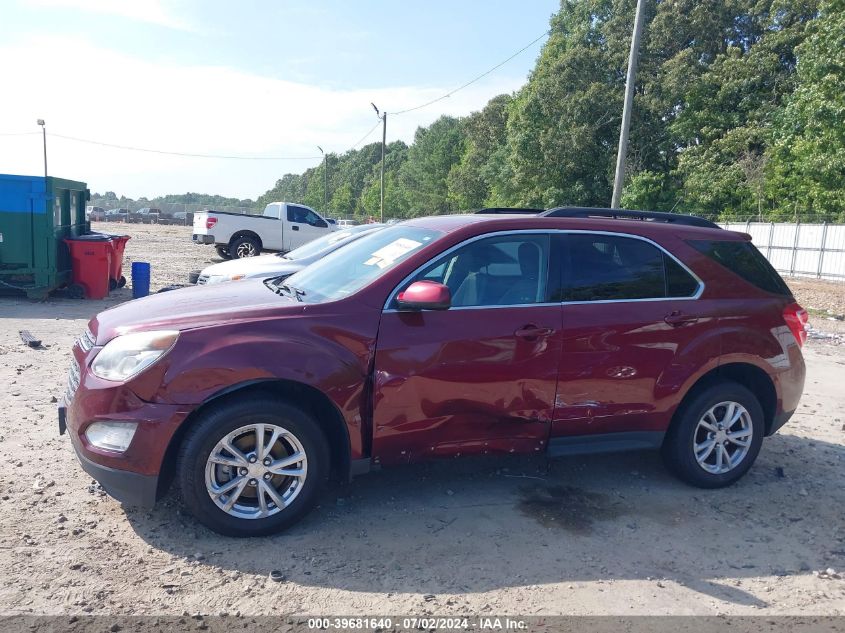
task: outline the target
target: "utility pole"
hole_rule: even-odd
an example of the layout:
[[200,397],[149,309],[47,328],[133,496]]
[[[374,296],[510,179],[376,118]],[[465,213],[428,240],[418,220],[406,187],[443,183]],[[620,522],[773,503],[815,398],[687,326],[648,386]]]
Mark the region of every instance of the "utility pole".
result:
[[323,150],[320,146],[317,146],[324,158],[324,212],[327,212],[328,208],[328,156]]
[[48,176],[47,161],[46,132],[45,121],[42,119],[38,119],[37,124],[42,127],[43,149],[44,170],[44,174],[45,180]]
[[622,122],[619,141],[611,208],[619,208],[621,194],[624,182],[629,131],[638,58],[639,44],[643,27],[643,7],[645,0],[637,0],[637,4],[626,79],[625,93]]
[[384,181],[385,159],[386,135],[386,130],[387,112],[380,113],[378,108],[372,103],[371,103],[377,115],[383,121],[383,133],[380,180],[380,221],[384,223]]

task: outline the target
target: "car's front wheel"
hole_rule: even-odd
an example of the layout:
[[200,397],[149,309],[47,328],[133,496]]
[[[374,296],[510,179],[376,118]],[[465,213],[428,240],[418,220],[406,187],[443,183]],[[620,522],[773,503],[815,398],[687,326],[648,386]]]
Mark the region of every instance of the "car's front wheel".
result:
[[329,474],[329,451],[325,437],[316,421],[309,413],[278,398],[263,397],[231,401],[208,412],[191,428],[182,445],[178,463],[178,476],[184,503],[196,518],[212,530],[227,536],[259,536],[278,532],[299,520],[315,503]]
[[705,488],[715,488],[727,486],[735,482],[750,469],[760,450],[764,434],[764,415],[758,399],[745,387],[735,382],[721,382],[707,387],[694,396],[679,412],[664,441],[663,454],[667,466],[681,479],[695,486]]

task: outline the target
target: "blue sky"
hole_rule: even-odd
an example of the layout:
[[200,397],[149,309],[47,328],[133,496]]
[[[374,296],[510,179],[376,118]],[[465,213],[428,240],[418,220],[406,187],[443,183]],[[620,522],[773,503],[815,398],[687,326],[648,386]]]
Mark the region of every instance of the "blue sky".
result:
[[[47,137],[52,174],[87,181],[94,191],[112,190],[132,196],[198,191],[243,197],[257,197],[285,172],[301,170],[318,162],[316,144],[336,153],[347,149],[376,123],[370,100],[389,112],[411,107],[453,89],[498,63],[544,32],[558,0],[452,2],[429,0],[425,2],[218,0],[6,0],[0,25],[0,65],[6,86],[14,86],[15,99],[0,101],[0,134],[37,131],[35,118],[46,118],[48,132],[117,144],[193,153],[304,157],[287,161],[242,161],[164,156],[88,145],[56,137]],[[521,87],[541,48],[542,41],[489,76],[456,95],[420,111],[388,119],[388,139],[410,140],[416,127],[429,123],[442,114],[464,115],[483,106],[490,97]],[[0,173],[40,173],[41,169],[40,138],[31,136],[0,136]]]

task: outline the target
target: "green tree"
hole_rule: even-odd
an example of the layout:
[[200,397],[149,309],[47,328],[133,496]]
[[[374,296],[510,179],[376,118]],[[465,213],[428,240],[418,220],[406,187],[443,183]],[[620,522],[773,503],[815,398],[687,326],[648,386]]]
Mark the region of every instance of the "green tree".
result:
[[461,123],[457,118],[443,116],[426,128],[417,128],[413,145],[408,150],[407,159],[401,167],[399,185],[409,193],[409,210],[414,213],[423,214],[435,214],[454,210],[454,206],[448,195],[447,179],[452,168],[458,164],[464,149],[464,136]]
[[513,97],[506,95],[500,95],[490,100],[481,111],[473,113],[462,121],[462,127],[465,138],[464,151],[460,161],[450,169],[447,182],[448,198],[453,208],[464,210],[475,209],[490,205],[496,183],[503,177],[502,170],[506,154],[504,150],[507,139],[507,130],[508,108]]
[[777,122],[773,141],[769,188],[779,216],[788,218],[798,210],[818,215],[833,221],[845,221],[845,3],[838,0],[825,3],[819,18],[813,21],[810,37],[798,48],[797,84]]

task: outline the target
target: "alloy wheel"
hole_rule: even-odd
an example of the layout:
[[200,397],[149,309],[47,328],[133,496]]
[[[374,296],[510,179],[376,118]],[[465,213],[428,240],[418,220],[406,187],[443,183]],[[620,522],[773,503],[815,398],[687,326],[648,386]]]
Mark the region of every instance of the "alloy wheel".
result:
[[749,453],[753,438],[753,429],[751,416],[747,409],[737,402],[727,401],[713,406],[701,417],[693,434],[693,449],[696,460],[701,468],[710,474],[723,474],[729,472],[738,466]]
[[237,246],[236,253],[238,258],[252,257],[257,254],[257,250],[253,244],[249,242],[243,242]]
[[301,492],[307,476],[307,457],[302,443],[295,435],[283,427],[271,424],[249,424],[234,430],[221,439],[210,452],[205,469],[205,480],[207,492],[216,506],[231,516],[243,519],[262,519],[278,513],[291,504]]

